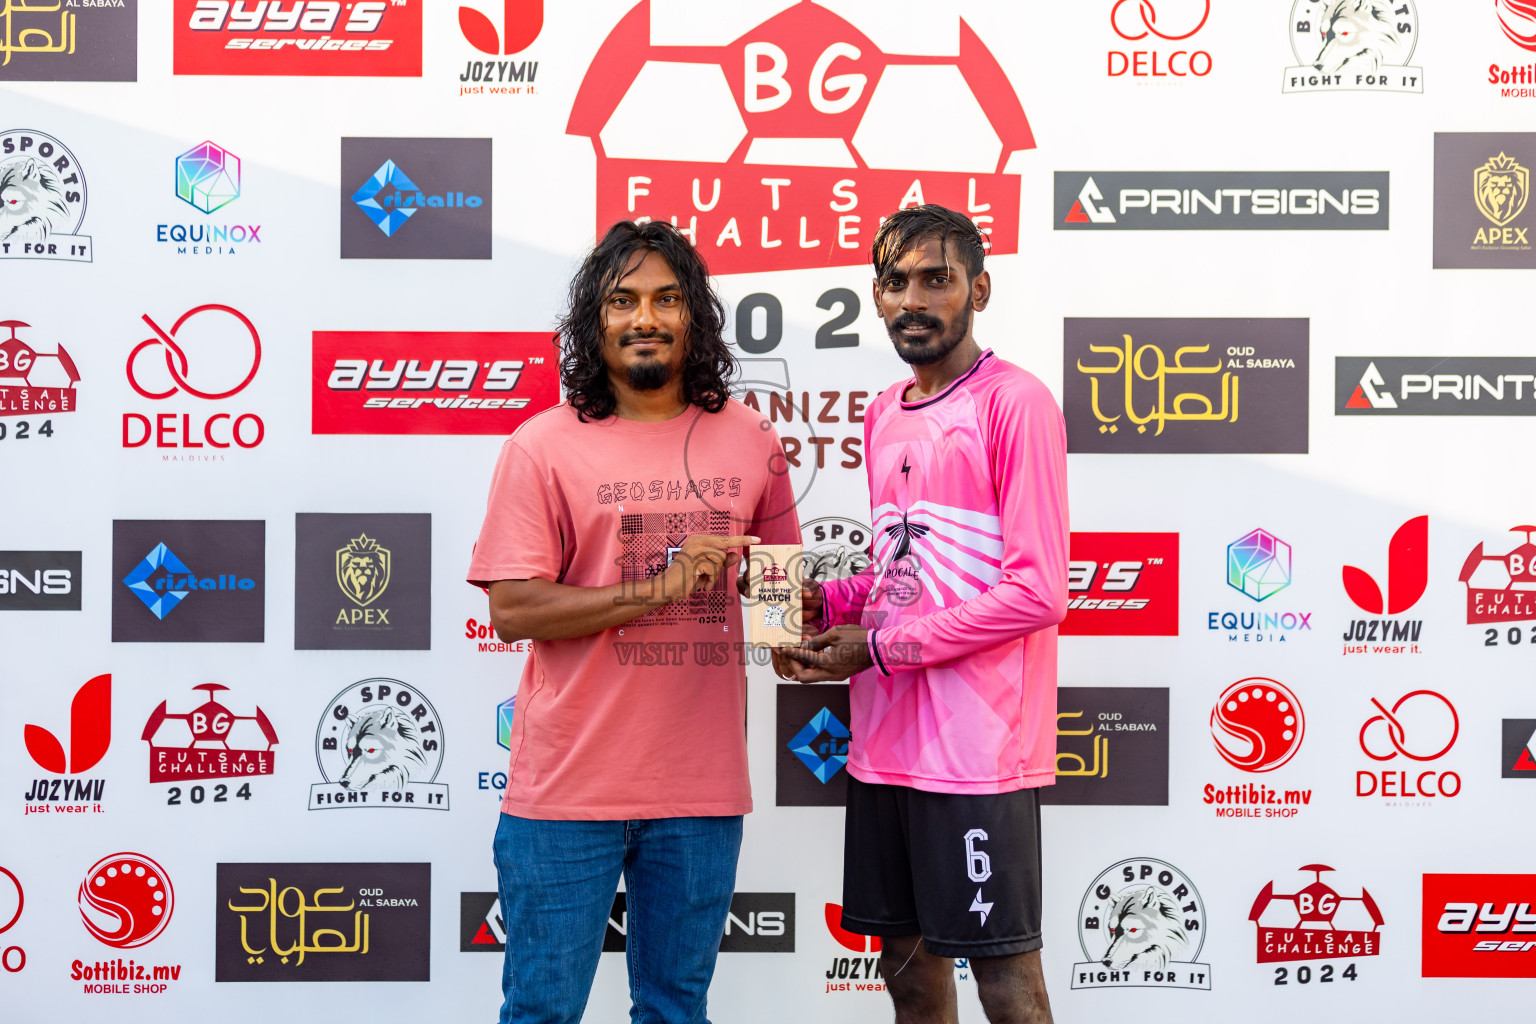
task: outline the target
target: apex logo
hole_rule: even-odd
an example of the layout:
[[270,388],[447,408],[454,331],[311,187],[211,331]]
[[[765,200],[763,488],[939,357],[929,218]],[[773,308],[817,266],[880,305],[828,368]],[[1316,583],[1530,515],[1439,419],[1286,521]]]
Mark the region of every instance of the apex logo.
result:
[[1385,387],[1385,380],[1377,369],[1375,363],[1371,361],[1351,396],[1346,404],[1346,408],[1357,409],[1397,409],[1397,403],[1389,390],[1384,392],[1376,389]]
[[459,26],[465,39],[478,50],[492,56],[516,54],[534,42],[542,31],[544,16],[544,0],[503,0],[503,28],[501,37],[492,21],[478,10],[461,6],[458,11]]
[[1419,516],[1405,522],[1394,534],[1389,543],[1388,556],[1387,594],[1384,602],[1381,588],[1373,577],[1362,569],[1347,565],[1342,568],[1343,585],[1351,600],[1362,610],[1371,614],[1397,615],[1413,607],[1426,590],[1428,578],[1428,516]]
[[111,674],[102,674],[91,679],[78,689],[71,704],[69,755],[67,761],[63,744],[48,730],[28,723],[23,729],[26,749],[40,768],[51,773],[76,775],[88,771],[100,762],[110,745],[111,733]]

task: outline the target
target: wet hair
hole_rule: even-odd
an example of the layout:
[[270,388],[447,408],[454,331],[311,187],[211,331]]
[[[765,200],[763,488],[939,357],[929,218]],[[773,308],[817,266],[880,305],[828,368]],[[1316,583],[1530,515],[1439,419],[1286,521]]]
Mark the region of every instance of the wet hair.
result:
[[969,279],[973,280],[982,271],[985,252],[985,243],[982,235],[970,219],[957,212],[935,204],[927,204],[898,210],[883,221],[872,243],[871,257],[877,278],[883,278],[911,249],[932,237],[941,238],[946,258],[953,255],[966,270]]
[[688,239],[668,223],[652,221],[642,224],[623,220],[612,226],[585,259],[570,283],[566,309],[558,322],[555,340],[560,349],[560,381],[581,420],[602,420],[613,414],[617,402],[603,357],[604,309],[612,289],[651,251],[661,256],[676,275],[685,310],[685,359],[680,372],[684,400],[709,412],[720,412],[729,396],[729,382],[736,374],[736,363],[722,336],[726,310],[710,285],[707,267]]

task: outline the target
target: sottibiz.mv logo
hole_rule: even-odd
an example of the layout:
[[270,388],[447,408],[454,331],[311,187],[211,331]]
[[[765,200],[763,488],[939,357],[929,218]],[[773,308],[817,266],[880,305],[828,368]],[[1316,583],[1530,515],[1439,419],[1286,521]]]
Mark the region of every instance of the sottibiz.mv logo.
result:
[[248,0],[174,0],[174,73],[178,75],[235,75],[414,77],[421,76],[423,0],[359,0],[343,3],[332,0],[300,0],[288,3]]
[[[78,904],[84,928],[101,943],[121,951],[137,949],[157,939],[171,922],[175,900],[170,877],[156,861],[140,853],[120,852],[101,859],[88,870],[78,890]],[[182,965],[146,964],[121,956],[103,961],[74,960],[71,965],[70,980],[83,981],[86,994],[163,995],[181,976]]]
[[[573,105],[566,133],[590,138],[597,156],[595,221],[600,230],[615,221],[642,218],[669,221],[689,235],[716,274],[860,265],[882,217],[895,209],[931,201],[967,213],[989,239],[993,255],[1017,252],[1019,178],[1004,171],[1014,153],[1036,145],[1025,112],[1000,65],[965,20],[958,21],[958,53],[952,56],[887,54],[849,21],[814,3],[800,2],[732,38],[733,27],[709,25],[644,1],[627,13],[597,51]],[[688,96],[692,131],[663,138],[643,126],[656,108],[672,106],[677,96]],[[906,130],[912,116],[944,124],[944,145],[913,148]],[[679,33],[696,43],[706,37],[713,45],[674,45]]]
[[1174,636],[1178,634],[1178,533],[1073,533],[1070,539],[1069,588],[1068,612],[1060,627],[1060,635],[1151,635]]
[[1385,597],[1382,587],[1370,572],[1352,565],[1342,566],[1342,580],[1345,591],[1357,608],[1371,615],[1388,617],[1352,620],[1343,636],[1345,654],[1418,654],[1423,619],[1397,618],[1416,604],[1425,591],[1428,580],[1428,516],[1418,516],[1402,524],[1394,533],[1388,545]]
[[[96,767],[105,755],[111,740],[111,675],[103,674],[89,680],[77,690],[71,703],[68,756],[63,743],[49,729],[31,724],[24,726],[24,744],[36,766],[55,776],[78,776]],[[101,812],[104,779],[66,778],[35,778],[25,796],[24,814]]]
[[1536,874],[1427,874],[1423,876],[1422,977],[1505,977],[1536,978]]
[[317,332],[313,333],[312,432],[318,434],[510,434],[527,419],[559,402],[558,380],[554,364],[545,361],[554,352],[548,334],[501,332]]

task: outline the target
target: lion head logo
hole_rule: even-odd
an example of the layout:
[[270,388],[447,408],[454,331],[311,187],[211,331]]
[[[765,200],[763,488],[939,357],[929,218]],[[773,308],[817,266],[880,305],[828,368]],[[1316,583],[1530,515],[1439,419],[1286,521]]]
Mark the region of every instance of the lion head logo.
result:
[[1500,228],[1507,225],[1523,212],[1527,203],[1529,187],[1529,170],[1502,152],[1474,171],[1474,194],[1476,205],[1486,218]]
[[10,160],[0,165],[0,242],[32,242],[43,241],[67,222],[70,215],[61,180],[52,166],[38,159],[24,157]]
[[336,576],[339,587],[348,598],[359,606],[366,607],[384,593],[388,586],[392,559],[390,550],[380,546],[377,541],[362,534],[336,553]]

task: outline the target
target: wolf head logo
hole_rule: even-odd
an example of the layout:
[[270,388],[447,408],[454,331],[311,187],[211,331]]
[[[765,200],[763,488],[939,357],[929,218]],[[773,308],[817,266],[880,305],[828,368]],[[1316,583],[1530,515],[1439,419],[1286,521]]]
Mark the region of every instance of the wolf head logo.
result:
[[1161,888],[1151,885],[1126,890],[1113,896],[1108,913],[1108,920],[1112,926],[1112,940],[1102,959],[1103,964],[1115,970],[1123,969],[1133,964],[1152,970],[1161,969],[1183,952],[1189,941],[1189,936],[1178,914],[1178,908],[1170,894]]
[[1391,5],[1376,0],[1338,0],[1325,10],[1318,27],[1323,46],[1312,63],[1314,67],[1327,75],[1347,69],[1362,73],[1373,73],[1383,66],[1400,65],[1405,44],[1392,17]]
[[69,213],[60,179],[54,168],[45,162],[31,158],[17,158],[0,165],[0,241],[42,241],[66,223]]
[[393,707],[376,706],[349,720],[345,749],[347,764],[338,782],[343,788],[361,790],[402,790],[416,775],[425,771],[427,762],[420,731],[408,714]]

